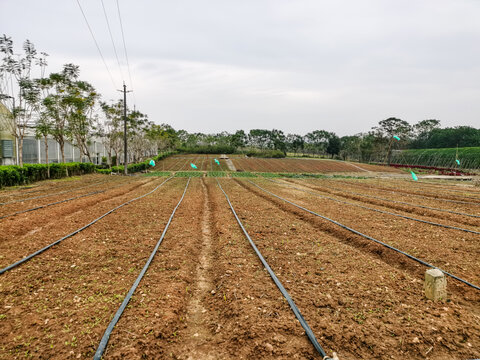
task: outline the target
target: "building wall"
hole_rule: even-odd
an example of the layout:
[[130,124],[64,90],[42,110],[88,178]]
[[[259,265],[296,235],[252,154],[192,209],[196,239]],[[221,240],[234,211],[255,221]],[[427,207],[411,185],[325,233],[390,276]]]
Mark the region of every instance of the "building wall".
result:
[[[11,121],[11,114],[9,110],[0,102],[0,165],[11,165],[16,163],[16,155],[15,138],[9,130],[8,122]],[[7,157],[3,154],[2,149],[2,140],[12,141],[13,147],[13,152],[12,157]]]

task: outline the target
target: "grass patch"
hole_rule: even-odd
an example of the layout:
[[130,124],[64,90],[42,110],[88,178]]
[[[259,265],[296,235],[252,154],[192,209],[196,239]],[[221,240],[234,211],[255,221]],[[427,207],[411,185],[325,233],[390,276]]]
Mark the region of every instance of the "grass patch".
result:
[[204,172],[192,171],[180,171],[175,173],[175,177],[202,177],[204,174]]
[[267,172],[265,173],[256,173],[256,175],[260,177],[271,178],[280,178],[282,174],[278,173],[271,173]]
[[254,173],[248,172],[232,172],[230,173],[231,177],[242,178],[252,178],[257,177]]
[[227,173],[223,171],[209,171],[208,173],[207,171],[207,176],[210,177],[227,177]]
[[152,176],[159,177],[169,177],[171,174],[171,172],[165,171],[151,171],[153,172],[146,173],[141,175],[141,176],[152,177]]

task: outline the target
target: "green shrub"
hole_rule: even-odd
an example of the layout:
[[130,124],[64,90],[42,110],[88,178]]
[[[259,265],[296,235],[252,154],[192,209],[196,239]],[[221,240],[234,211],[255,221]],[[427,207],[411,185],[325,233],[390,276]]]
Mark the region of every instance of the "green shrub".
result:
[[[0,166],[0,187],[21,185],[37,181],[48,179],[48,168],[46,164],[24,164],[23,168],[15,165],[4,166]],[[67,176],[67,169],[69,176],[76,176],[95,172],[95,165],[91,163],[55,163],[49,165],[50,171],[50,179],[57,179]]]
[[150,172],[143,174],[142,175],[142,176],[146,176],[148,177],[152,176],[159,177],[167,177],[171,176],[171,172],[165,171],[152,171],[154,172]]
[[230,173],[231,177],[248,178],[252,178],[257,176],[253,173],[249,172],[232,172]]
[[[127,166],[128,173],[134,173],[146,170],[151,169],[151,167],[149,163],[152,158],[156,162],[160,161],[173,154],[173,152],[166,152],[168,153],[163,153],[139,163],[134,163]],[[124,173],[124,165],[118,166],[112,166],[111,169],[105,169],[101,166],[96,166],[96,173],[108,174],[113,172],[118,173]]]
[[181,171],[175,173],[175,177],[202,177],[204,173],[203,172],[189,171]]
[[227,175],[227,173],[223,171],[209,171],[208,173],[207,171],[207,176],[210,177],[226,177]]
[[283,158],[285,157],[285,153],[279,150],[267,150],[251,149],[246,152],[247,156],[251,157],[272,158]]

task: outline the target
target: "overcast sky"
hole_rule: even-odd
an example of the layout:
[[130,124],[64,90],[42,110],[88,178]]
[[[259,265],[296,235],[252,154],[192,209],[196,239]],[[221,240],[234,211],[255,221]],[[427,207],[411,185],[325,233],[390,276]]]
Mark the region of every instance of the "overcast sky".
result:
[[480,128],[480,1],[476,0],[361,0],[304,1],[300,0],[206,0],[176,1],[119,0],[133,85],[128,76],[115,0],[104,0],[122,69],[117,64],[100,0],[79,0],[81,4],[114,79],[114,86],[96,48],[76,0],[0,0],[0,33],[12,37],[18,53],[25,38],[31,40],[38,50],[49,53],[49,72],[59,71],[63,63],[74,63],[80,66],[82,78],[92,83],[106,100],[119,98],[122,79],[136,93],[127,100],[157,123],[167,122],[176,129],[205,132],[234,131],[238,129],[275,128],[288,132],[303,134],[318,128],[344,135],[366,131],[383,119],[394,116],[412,123],[433,118],[441,120],[443,126],[469,125]]

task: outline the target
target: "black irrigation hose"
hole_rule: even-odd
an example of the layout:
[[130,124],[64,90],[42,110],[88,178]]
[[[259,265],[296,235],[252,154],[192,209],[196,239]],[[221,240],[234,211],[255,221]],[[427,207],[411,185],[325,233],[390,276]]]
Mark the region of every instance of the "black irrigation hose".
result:
[[333,223],[351,232],[374,242],[397,252],[407,257],[428,267],[440,270],[445,274],[467,285],[476,289],[476,290],[480,290],[480,287],[473,284],[467,281],[445,271],[433,265],[415,257],[407,253],[393,247],[381,241],[369,236],[331,219],[314,212],[301,206],[279,196],[263,188],[251,181],[247,180],[250,183],[265,192],[300,209],[305,211],[311,214]]
[[112,213],[122,207],[132,202],[140,199],[154,192],[165,183],[173,177],[169,177],[159,185],[149,192],[136,198],[130,200],[112,209],[106,213],[102,215],[86,225],[65,236],[58,240],[31,254],[16,262],[0,270],[0,275],[1,275],[10,270],[18,266],[36,256],[40,254],[54,246],[66,239],[71,237],[84,230],[97,222],[106,216]]
[[377,212],[398,217],[431,225],[461,231],[475,234],[480,235],[480,232],[468,229],[447,225],[437,223],[407,216],[378,209],[372,208],[365,206],[346,201],[333,198],[316,193],[293,186],[293,185],[281,183],[270,179],[265,179],[282,185],[291,187],[297,190],[305,192],[313,195],[319,197],[327,199],[341,203],[362,208],[368,210]]
[[321,186],[335,191],[344,192],[356,195],[388,202],[396,203],[405,205],[437,211],[441,212],[445,212],[468,217],[480,218],[480,216],[476,215],[459,212],[443,209],[430,207],[417,204],[414,204],[406,202],[388,199],[371,195],[369,195],[352,191],[326,186],[322,184]]
[[[441,201],[453,203],[466,204],[478,206],[480,206],[480,202],[474,202],[455,200],[440,198],[439,198],[432,196],[426,196],[424,195],[407,193],[399,191],[383,189],[381,188],[376,188],[375,191],[381,191],[394,193],[406,196],[411,196],[423,198],[431,200]],[[350,184],[353,182],[345,182]]]
[[50,206],[66,202],[85,197],[90,196],[96,194],[105,192],[107,190],[99,190],[101,191],[96,191],[82,195],[59,201],[47,204],[34,207],[26,210],[18,211],[17,212],[2,216],[0,216],[0,219],[2,219],[16,215],[29,212],[40,209]]
[[219,187],[224,194],[229,205],[238,223],[249,242],[252,247],[271,277],[278,288],[287,301],[290,307],[298,320],[305,331],[308,338],[313,345],[316,350],[320,353],[324,360],[332,358],[328,357],[316,338],[313,332],[303,317],[298,308],[282,284],[268,264],[256,246],[243,225],[233,207],[228,196],[221,186],[220,182],[216,179]]
[[173,211],[155,247],[140,273],[132,286],[125,297],[121,305],[115,314],[113,318],[105,331],[94,356],[94,360],[100,360],[105,350],[109,340],[111,334],[115,326],[119,320],[128,304],[135,291],[146,272],[157,252],[159,247],[161,244],[178,207],[179,207],[183,200],[190,182],[191,178],[188,178],[188,180],[182,196]]
[[36,199],[43,198],[51,196],[63,194],[68,192],[72,192],[92,186],[97,185],[99,185],[104,183],[107,181],[101,181],[103,182],[99,182],[80,187],[59,192],[43,195],[38,196],[24,199],[19,199],[6,202],[2,203],[0,203],[0,207],[1,206],[13,203],[22,202]]

